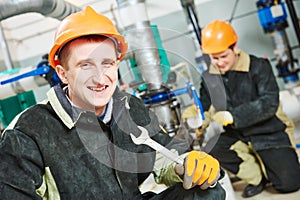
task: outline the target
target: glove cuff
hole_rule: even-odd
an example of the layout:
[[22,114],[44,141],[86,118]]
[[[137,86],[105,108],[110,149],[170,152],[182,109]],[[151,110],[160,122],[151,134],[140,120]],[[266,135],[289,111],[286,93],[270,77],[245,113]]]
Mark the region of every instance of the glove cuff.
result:
[[228,124],[232,124],[233,122],[233,117],[231,113],[227,111],[225,111],[224,114],[224,118],[227,120]]

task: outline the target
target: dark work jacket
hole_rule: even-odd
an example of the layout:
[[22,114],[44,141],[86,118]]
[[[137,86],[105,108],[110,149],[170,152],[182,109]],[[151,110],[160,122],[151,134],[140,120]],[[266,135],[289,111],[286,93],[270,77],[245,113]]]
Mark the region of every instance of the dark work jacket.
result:
[[155,160],[155,151],[144,145],[137,145],[132,142],[129,134],[140,135],[138,125],[146,128],[153,139],[170,148],[175,148],[181,153],[188,149],[188,144],[179,142],[165,134],[161,133],[155,115],[146,108],[141,100],[128,94],[121,92],[117,89],[113,96],[113,102],[112,119],[108,124],[104,124],[92,111],[81,111],[72,107],[60,86],[56,86],[48,91],[48,101],[33,106],[17,116],[1,136],[0,147],[1,164],[0,169],[0,199],[41,199],[41,197],[49,197],[49,199],[128,199],[135,199],[140,193],[138,187],[148,176],[152,170]]
[[210,67],[203,75],[200,91],[200,98],[202,102],[204,110],[208,110],[212,104],[217,111],[228,111],[233,115],[234,124],[223,128],[228,132],[232,132],[245,137],[250,137],[251,141],[255,143],[258,141],[257,149],[282,146],[291,146],[287,136],[284,132],[286,128],[285,122],[279,118],[279,104],[279,90],[271,65],[267,59],[259,58],[252,55],[249,55],[240,50],[237,56],[237,61],[232,69],[224,74],[221,74],[212,64]]

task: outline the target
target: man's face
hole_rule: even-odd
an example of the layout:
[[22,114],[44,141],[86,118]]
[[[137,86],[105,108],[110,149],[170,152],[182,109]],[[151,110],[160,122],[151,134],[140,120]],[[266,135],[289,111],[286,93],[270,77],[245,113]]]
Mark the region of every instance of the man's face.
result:
[[101,41],[87,41],[82,39],[78,39],[69,43],[69,53],[67,63],[67,67],[57,66],[57,72],[63,83],[68,84],[69,93],[69,97],[76,106],[83,109],[94,111],[97,115],[101,115],[104,113],[106,106],[114,92],[117,84],[118,76],[118,65],[119,61],[117,59],[115,47],[114,43],[108,39]]
[[230,49],[230,48],[222,52],[213,54],[210,54],[211,61],[213,65],[217,67],[220,71],[220,72],[224,73],[228,71],[234,66],[235,62],[235,49]]

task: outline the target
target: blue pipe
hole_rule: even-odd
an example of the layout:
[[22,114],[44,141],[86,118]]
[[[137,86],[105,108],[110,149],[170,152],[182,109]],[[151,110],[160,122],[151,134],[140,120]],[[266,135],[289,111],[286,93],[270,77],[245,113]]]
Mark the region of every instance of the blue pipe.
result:
[[144,99],[143,100],[145,104],[153,104],[165,101],[177,96],[185,94],[189,94],[193,97],[197,110],[201,113],[202,119],[203,120],[205,120],[204,112],[202,104],[199,98],[194,85],[187,82],[186,87],[177,89],[173,91],[161,92],[163,93],[156,94],[150,97],[147,97]]
[[32,76],[42,75],[46,74],[50,71],[50,67],[48,66],[41,66],[43,67],[39,67],[33,70],[26,73],[22,74],[18,76],[13,77],[0,82],[0,85],[2,85],[17,81],[24,78]]
[[150,97],[144,99],[144,103],[147,104],[154,103],[154,104],[159,102],[167,100],[173,98],[173,97],[188,93],[188,92],[187,88],[180,88],[173,91],[170,91],[157,94],[154,95]]

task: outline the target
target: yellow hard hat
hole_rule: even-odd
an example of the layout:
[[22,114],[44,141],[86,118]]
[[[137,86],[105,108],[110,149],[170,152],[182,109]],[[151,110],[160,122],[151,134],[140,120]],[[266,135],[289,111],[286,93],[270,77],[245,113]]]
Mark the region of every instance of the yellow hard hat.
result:
[[123,36],[119,33],[114,25],[111,20],[103,15],[97,13],[94,9],[88,6],[84,10],[70,15],[63,20],[60,24],[56,31],[54,38],[54,45],[50,51],[48,59],[51,66],[55,68],[59,63],[58,56],[57,54],[64,45],[68,42],[76,38],[87,35],[103,35],[116,40],[117,45],[117,49],[120,54],[118,58],[120,60],[124,57],[128,48],[128,45]]
[[202,31],[201,37],[202,45],[202,49],[203,53],[210,54],[223,52],[224,51],[237,42],[238,38],[237,34],[233,28],[228,22],[219,20],[215,20],[207,25]]

